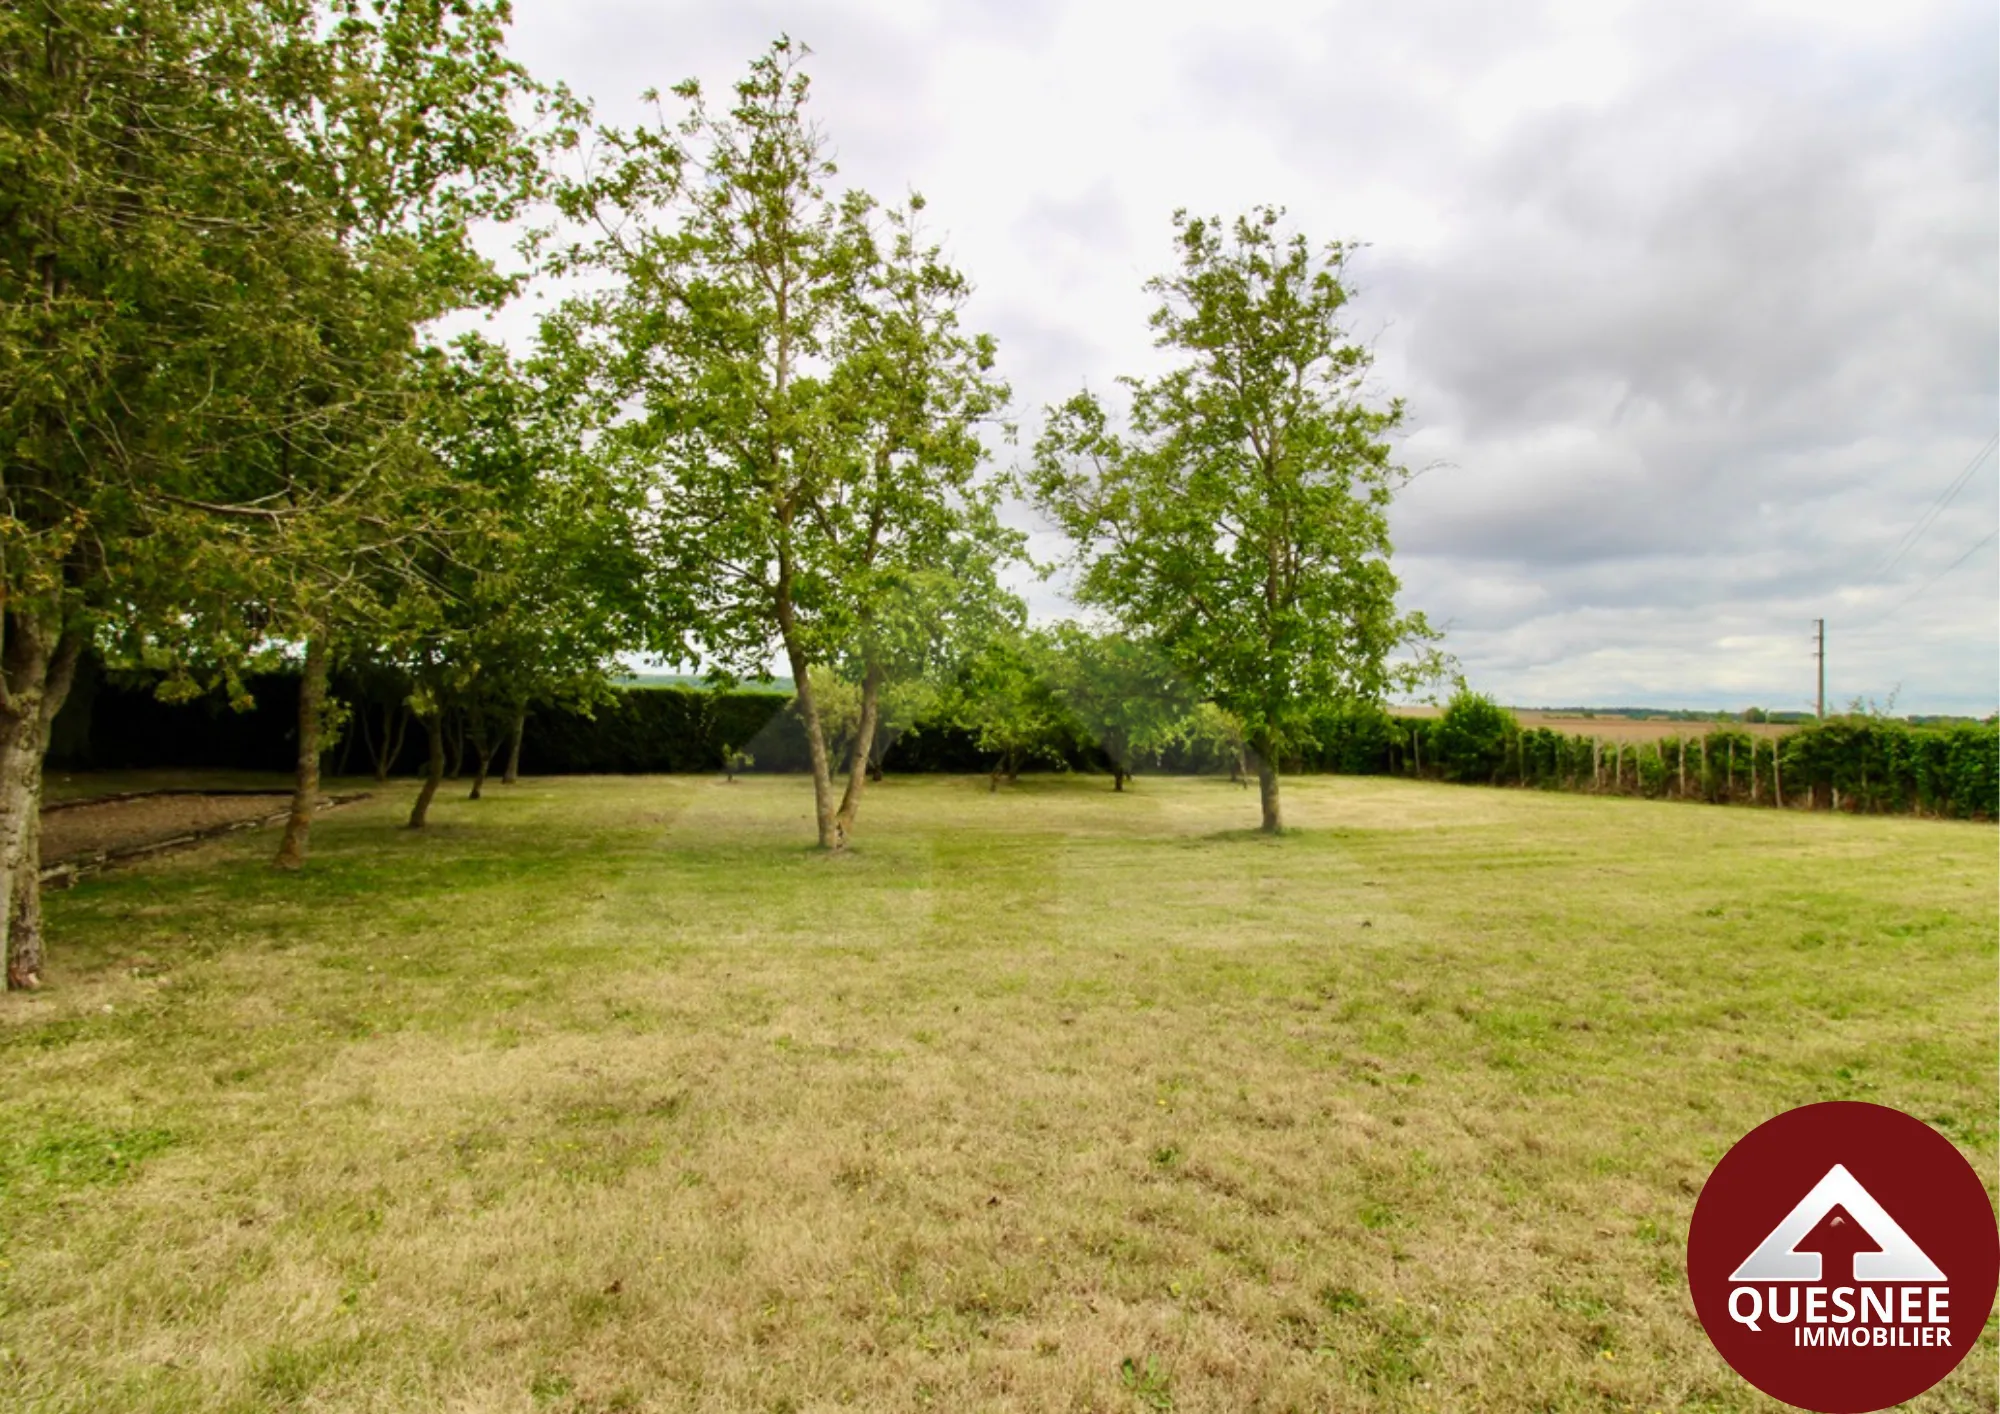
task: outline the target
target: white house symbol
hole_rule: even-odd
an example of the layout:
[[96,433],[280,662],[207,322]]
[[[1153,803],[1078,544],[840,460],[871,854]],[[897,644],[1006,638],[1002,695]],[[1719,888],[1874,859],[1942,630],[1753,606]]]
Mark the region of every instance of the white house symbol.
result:
[[1836,1164],[1729,1276],[1732,1282],[1816,1282],[1821,1278],[1822,1258],[1818,1252],[1798,1252],[1795,1246],[1811,1232],[1835,1205],[1845,1208],[1881,1250],[1853,1254],[1853,1279],[1858,1282],[1945,1282],[1947,1277],[1843,1165]]

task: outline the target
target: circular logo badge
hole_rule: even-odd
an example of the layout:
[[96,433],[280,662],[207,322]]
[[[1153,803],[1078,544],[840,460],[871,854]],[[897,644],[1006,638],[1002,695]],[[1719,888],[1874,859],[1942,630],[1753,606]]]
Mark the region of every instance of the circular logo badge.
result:
[[1941,1380],[1969,1353],[1985,1325],[2000,1279],[2000,1231],[1982,1180],[1950,1142],[1933,1129],[1901,1111],[1860,1102],[1825,1102],[1787,1111],[1748,1133],[1718,1163],[1697,1200],[1689,1229],[1687,1273],[1696,1312],[1717,1349],[1736,1371],[1767,1395],[1819,1414],[1867,1414],[1913,1398]]

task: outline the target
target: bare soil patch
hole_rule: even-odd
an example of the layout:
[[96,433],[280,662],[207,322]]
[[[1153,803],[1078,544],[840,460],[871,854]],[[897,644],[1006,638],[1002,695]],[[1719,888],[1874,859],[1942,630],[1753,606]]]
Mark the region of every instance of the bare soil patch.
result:
[[42,817],[42,859],[47,866],[205,833],[221,827],[259,821],[288,808],[287,794],[191,794],[173,793],[46,807]]

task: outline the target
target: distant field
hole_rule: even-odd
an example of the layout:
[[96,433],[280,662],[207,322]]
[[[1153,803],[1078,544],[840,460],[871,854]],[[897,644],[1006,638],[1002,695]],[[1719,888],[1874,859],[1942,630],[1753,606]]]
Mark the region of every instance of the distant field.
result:
[[[1548,729],[1566,735],[1593,737],[1608,741],[1652,741],[1675,737],[1696,737],[1723,727],[1773,739],[1796,729],[1799,724],[1680,721],[1550,712],[1533,709],[1509,709],[1524,727]],[[1442,708],[1427,705],[1390,708],[1396,716],[1433,717],[1440,715]]]
[[[51,897],[49,989],[0,1001],[0,1407],[38,1411],[754,1411],[1775,1410],[1723,1367],[1693,1319],[1681,1271],[1687,1217],[1709,1167],[1737,1136],[1784,1107],[1844,1096],[1903,1106],[1946,1132],[1989,1180],[1996,1170],[1996,858],[1991,827],[1323,777],[1286,781],[1293,836],[1254,836],[1255,795],[1216,780],[1144,778],[1121,796],[1103,778],[1043,776],[991,795],[984,779],[892,777],[869,792],[857,851],[837,860],[808,852],[810,790],[800,778],[565,778],[440,798],[429,834],[398,830],[410,783],[321,818],[306,875],[269,871],[270,833],[230,836]],[[1992,1411],[1997,1350],[1992,1326],[1979,1350],[1916,1410]]]

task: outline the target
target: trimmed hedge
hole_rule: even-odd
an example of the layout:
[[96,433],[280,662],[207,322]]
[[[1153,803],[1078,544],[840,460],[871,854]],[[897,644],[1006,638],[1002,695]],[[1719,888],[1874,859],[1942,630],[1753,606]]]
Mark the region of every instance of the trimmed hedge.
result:
[[[1776,739],[1725,727],[1640,744],[1521,728],[1511,713],[1467,693],[1439,718],[1395,717],[1372,704],[1329,709],[1317,725],[1318,743],[1283,763],[1288,771],[1410,775],[1467,782],[1727,803],[1991,819],[2000,813],[2000,722],[1930,727],[1865,717],[1804,724]],[[804,771],[809,763],[802,726],[781,692],[644,685],[620,690],[590,713],[545,709],[530,714],[521,763],[527,774],[718,772],[726,747],[750,752],[754,771]],[[177,768],[288,771],[294,766],[297,677],[278,673],[250,681],[255,708],[239,714],[220,701],[163,704],[144,686],[85,669],[55,725],[48,762],[55,769]],[[884,754],[887,768],[901,772],[980,772],[993,764],[968,733],[947,725],[925,723],[895,739]],[[1164,753],[1151,769],[1171,773],[1224,770],[1229,763],[1185,746]],[[420,772],[425,750],[421,731],[410,731],[394,768],[399,775]],[[1058,769],[1105,770],[1098,753],[1079,750]],[[358,746],[345,763],[351,772],[368,770]],[[339,770],[346,747],[335,747],[329,763]]]
[[802,724],[788,708],[790,697],[770,691],[722,691],[676,687],[636,687],[621,690],[590,712],[536,710],[530,717],[523,737],[522,770],[529,774],[636,774],[720,771],[726,749],[746,750],[754,759],[754,771],[808,770],[809,760]]
[[[1869,718],[1843,718],[1804,724],[1775,739],[1728,727],[1648,742],[1621,742],[1513,725],[1506,731],[1498,766],[1482,779],[1498,784],[1722,803],[1900,813],[1989,820],[2000,814],[2000,722],[1932,726]],[[1446,779],[1481,779],[1478,773],[1453,775],[1463,750],[1454,751],[1454,739],[1466,733],[1446,717],[1392,719],[1396,743],[1379,764],[1382,771]],[[1482,770],[1491,760],[1490,749],[1478,758]]]
[[281,673],[251,680],[255,708],[238,713],[218,696],[185,703],[163,703],[149,686],[106,677],[88,657],[79,666],[78,677],[52,727],[47,766],[57,769],[142,769],[153,768],[291,771],[296,763],[297,675]]
[[[665,686],[623,689],[590,713],[546,709],[531,713],[523,739],[522,768],[529,773],[642,773],[720,770],[725,746],[751,751],[759,770],[803,770],[808,766],[803,732],[783,692],[721,691]],[[246,682],[255,706],[239,713],[217,697],[176,704],[159,701],[149,685],[110,679],[93,670],[84,672],[54,725],[47,765],[57,769],[213,769],[290,772],[296,763],[297,675],[261,675]],[[422,730],[411,727],[392,770],[399,775],[421,772],[426,751]],[[344,742],[329,752],[329,764],[360,774],[371,768],[357,743],[350,757]]]

